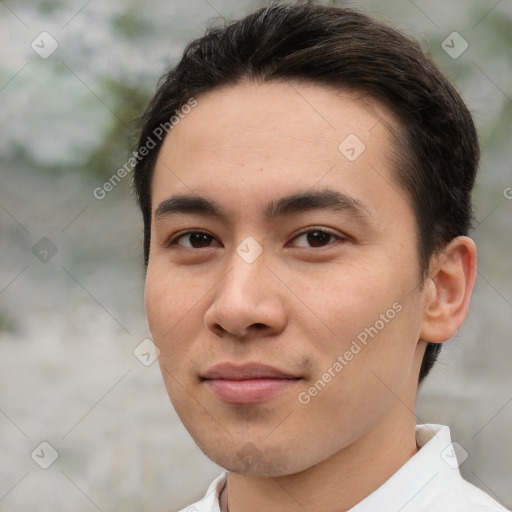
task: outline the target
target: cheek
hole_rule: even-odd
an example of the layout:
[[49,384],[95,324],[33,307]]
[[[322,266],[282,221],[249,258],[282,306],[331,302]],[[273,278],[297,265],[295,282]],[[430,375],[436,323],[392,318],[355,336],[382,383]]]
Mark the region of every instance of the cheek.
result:
[[179,399],[179,390],[183,387],[186,377],[183,371],[186,366],[186,362],[188,355],[189,345],[182,342],[187,339],[184,334],[187,318],[187,312],[191,308],[185,302],[185,297],[179,291],[179,286],[168,277],[156,272],[148,266],[145,290],[145,304],[147,321],[153,341],[160,351],[158,360],[163,379],[172,403],[175,404]]
[[177,279],[172,277],[168,272],[159,272],[155,267],[150,264],[147,271],[144,297],[146,313],[149,327],[154,339],[154,342],[161,347],[164,342],[173,338],[182,326],[180,324],[186,320],[188,311],[190,311],[190,294],[187,294],[187,287]]
[[[409,382],[412,363],[417,340],[418,324],[412,305],[402,303],[402,309],[389,315],[389,322],[378,323],[380,313],[386,313],[387,309],[381,309],[372,305],[366,326],[361,327],[364,316],[369,313],[359,314],[361,319],[350,318],[348,314],[338,317],[338,332],[343,334],[332,339],[328,347],[324,345],[315,374],[303,391],[309,396],[310,403],[304,406],[302,420],[312,429],[321,428],[321,433],[315,436],[329,438],[329,432],[343,431],[346,436],[343,442],[349,442],[358,438],[371,428],[389,408]],[[322,418],[320,428],[318,418]],[[374,312],[378,313],[376,320]]]
[[145,292],[144,299],[147,319],[150,330],[157,343],[165,327],[168,329],[170,324],[168,313],[174,311],[173,303],[174,294],[166,292],[165,282],[157,280],[153,274],[148,271],[146,279]]
[[147,314],[149,319],[157,324],[164,322],[168,324],[167,328],[185,315],[199,299],[196,295],[200,294],[197,285],[198,280],[189,276],[185,278],[176,268],[172,268],[165,260],[165,258],[156,258],[150,261],[147,270],[145,286],[145,305]]
[[314,313],[330,327],[330,338],[337,339],[341,338],[346,341],[357,337],[358,333],[363,333],[377,322],[381,323],[380,316],[390,310],[386,318],[394,316],[393,304],[404,299],[399,283],[388,277],[389,273],[376,271],[372,272],[366,269],[352,267],[348,270],[344,269],[332,272],[331,277],[322,283],[321,290],[310,295],[309,303],[314,305]]
[[180,278],[178,274],[167,269],[162,269],[150,264],[146,275],[145,298],[146,317],[153,341],[160,350],[159,361],[168,390],[173,386],[173,380],[170,376],[179,377],[181,381],[190,377],[185,373],[195,366],[194,354],[197,350],[196,344],[200,331],[205,328],[203,314],[201,310],[203,305],[202,300],[208,299],[203,288],[201,279]]
[[416,276],[412,270],[399,273],[391,261],[384,265],[381,258],[381,264],[367,268],[352,266],[349,272],[332,273],[342,277],[323,283],[322,292],[309,297],[323,323],[329,326],[329,332],[323,329],[322,343],[315,343],[314,350],[319,358],[316,379],[333,366],[339,356],[343,356],[343,370],[337,372],[334,386],[342,396],[358,396],[365,390],[383,386],[378,377],[390,385],[399,385],[410,369],[419,334],[421,314],[416,294],[411,292],[414,288]]

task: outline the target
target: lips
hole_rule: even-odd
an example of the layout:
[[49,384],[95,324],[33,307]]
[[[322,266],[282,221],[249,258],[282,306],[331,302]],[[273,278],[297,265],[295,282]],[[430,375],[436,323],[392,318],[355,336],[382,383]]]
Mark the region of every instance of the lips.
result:
[[296,376],[267,365],[256,363],[249,363],[242,365],[236,365],[229,363],[224,363],[215,366],[206,371],[202,377],[204,379],[223,379],[236,380],[259,379],[267,378],[282,379],[299,379]]
[[215,395],[223,401],[231,404],[248,405],[266,401],[287,390],[291,389],[302,378],[273,367],[257,363],[250,363],[239,366],[229,363],[224,363],[215,366],[206,371],[202,376],[202,380]]

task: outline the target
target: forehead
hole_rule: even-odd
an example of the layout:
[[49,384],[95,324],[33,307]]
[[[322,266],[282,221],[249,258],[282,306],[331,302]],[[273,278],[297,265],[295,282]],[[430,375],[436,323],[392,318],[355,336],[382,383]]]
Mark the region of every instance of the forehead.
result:
[[152,182],[152,200],[153,210],[172,193],[197,193],[203,195],[214,194],[227,204],[255,205],[260,198],[291,194],[300,189],[329,186],[337,189],[353,197],[370,196],[370,203],[378,202],[383,186],[392,182],[391,141],[388,126],[395,124],[391,115],[383,105],[358,93],[330,89],[321,85],[292,82],[278,82],[264,83],[246,82],[240,85],[219,88],[196,97],[197,105],[181,119],[165,139],[158,157]]

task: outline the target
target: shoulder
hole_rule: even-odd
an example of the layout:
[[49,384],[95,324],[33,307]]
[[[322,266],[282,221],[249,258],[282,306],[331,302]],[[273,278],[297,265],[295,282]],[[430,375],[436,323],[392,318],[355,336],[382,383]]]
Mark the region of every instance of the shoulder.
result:
[[[452,442],[449,426],[429,424],[417,426],[417,434],[430,437],[424,447],[430,446],[429,460],[425,460],[426,466],[437,473],[431,494],[429,497],[431,510],[449,510],[453,512],[510,512],[498,500],[468,481],[461,475],[459,467],[465,459],[461,459],[454,468],[453,463],[449,463],[446,458],[447,449],[450,448],[450,453],[458,458]],[[432,431],[436,434],[431,437]]]
[[510,512],[510,511],[489,495],[482,490],[463,479],[462,492],[462,496],[464,503],[463,503],[465,507],[470,507],[463,510],[478,512]]
[[451,512],[511,512],[498,502],[498,501],[482,490],[459,476],[458,482],[453,482],[452,492],[448,491],[432,496],[431,510],[436,511],[443,511],[448,510]]

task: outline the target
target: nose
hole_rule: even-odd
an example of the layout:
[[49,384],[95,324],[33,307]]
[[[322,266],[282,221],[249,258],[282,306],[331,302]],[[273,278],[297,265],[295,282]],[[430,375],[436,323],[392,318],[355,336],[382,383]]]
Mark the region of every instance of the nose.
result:
[[260,337],[274,335],[282,331],[285,327],[287,319],[284,304],[284,296],[285,288],[282,283],[267,266],[263,254],[250,264],[234,252],[228,271],[214,289],[212,303],[205,313],[204,320],[205,324],[209,330],[219,337],[231,336],[243,340],[256,336]]

